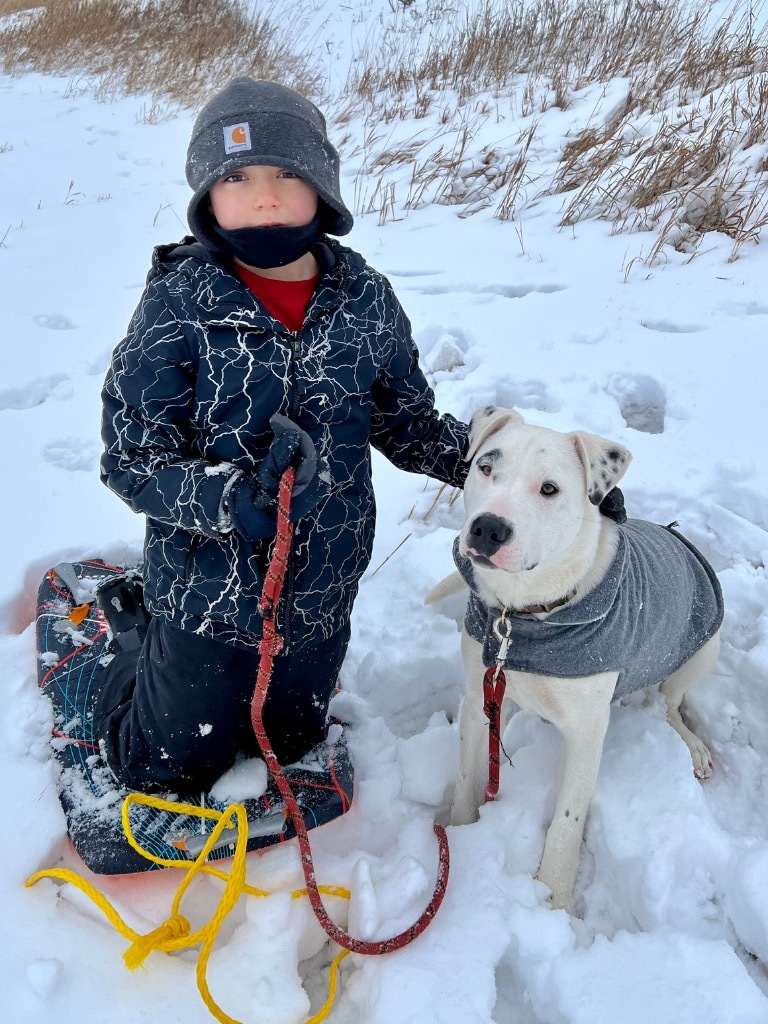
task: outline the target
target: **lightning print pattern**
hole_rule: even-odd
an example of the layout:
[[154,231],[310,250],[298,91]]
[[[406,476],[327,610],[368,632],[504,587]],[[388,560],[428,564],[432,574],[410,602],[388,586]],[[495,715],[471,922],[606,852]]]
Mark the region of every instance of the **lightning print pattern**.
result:
[[156,248],[147,285],[124,340],[117,346],[104,388],[102,480],[134,510],[147,516],[145,551],[145,599],[150,611],[179,627],[243,646],[255,646],[262,635],[258,605],[272,541],[250,541],[235,532],[226,514],[226,497],[241,475],[255,473],[273,438],[268,419],[278,411],[288,416],[311,436],[318,454],[324,493],[316,509],[297,523],[284,605],[277,624],[290,651],[312,646],[334,634],[348,621],[361,577],[370,560],[375,521],[370,444],[382,451],[396,466],[461,487],[466,476],[467,426],[435,410],[433,393],[421,370],[409,323],[386,278],[368,266],[360,255],[330,239],[315,251],[321,273],[301,331],[294,334],[272,317],[227,265],[189,238],[184,243]]

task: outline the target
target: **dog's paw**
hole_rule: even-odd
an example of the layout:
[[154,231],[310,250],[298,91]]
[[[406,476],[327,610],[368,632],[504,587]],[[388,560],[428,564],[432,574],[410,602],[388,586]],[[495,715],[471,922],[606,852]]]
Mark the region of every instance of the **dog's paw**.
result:
[[451,826],[460,826],[475,823],[479,818],[479,812],[478,808],[470,803],[456,801],[453,805],[450,814],[450,822]]
[[697,779],[703,780],[709,778],[713,774],[714,764],[710,751],[701,739],[684,724],[678,708],[672,707],[667,710],[667,721],[681,737],[690,751],[693,765],[694,774]]
[[710,778],[714,771],[714,765],[707,751],[707,757],[704,762],[697,764],[694,758],[694,774],[697,779],[702,780]]
[[706,745],[692,733],[692,739],[687,744],[691,753],[695,778],[702,780],[707,779],[712,776],[714,769],[714,765],[712,757]]
[[550,891],[545,903],[550,906],[552,910],[568,910],[571,902],[573,886],[568,884],[567,880],[554,876],[550,877],[545,871],[543,876],[541,868],[534,878],[548,887]]

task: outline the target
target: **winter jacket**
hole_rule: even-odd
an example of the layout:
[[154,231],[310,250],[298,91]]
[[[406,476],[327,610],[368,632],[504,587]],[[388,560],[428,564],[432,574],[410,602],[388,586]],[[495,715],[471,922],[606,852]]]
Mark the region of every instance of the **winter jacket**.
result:
[[[712,568],[694,546],[673,529],[631,518],[620,526],[616,555],[603,580],[580,600],[540,619],[510,615],[511,641],[504,664],[510,670],[567,678],[576,678],[609,671],[619,671],[614,701],[635,690],[661,682],[690,659],[719,628],[723,618],[723,601],[719,582]],[[458,540],[454,547],[454,560],[471,591],[464,623],[468,633],[483,645],[484,665],[494,665],[499,652],[499,641],[492,629],[502,610],[485,607],[473,590],[472,562],[458,552]]]
[[387,280],[351,250],[328,239],[314,251],[321,273],[300,332],[293,334],[269,314],[230,268],[188,237],[182,244],[156,248],[146,287],[125,338],[116,348],[103,391],[103,481],[135,511],[146,515],[145,596],[150,611],[177,626],[242,646],[255,645],[262,634],[258,607],[271,541],[246,541],[223,516],[227,488],[234,476],[256,470],[273,439],[268,420],[276,411],[287,415],[311,436],[317,451],[326,493],[315,510],[298,522],[278,623],[289,650],[311,646],[334,634],[348,621],[360,578],[370,561],[375,517],[369,444],[373,444],[398,467],[461,486],[465,476],[466,425],[436,413],[433,394],[420,369],[409,323]]

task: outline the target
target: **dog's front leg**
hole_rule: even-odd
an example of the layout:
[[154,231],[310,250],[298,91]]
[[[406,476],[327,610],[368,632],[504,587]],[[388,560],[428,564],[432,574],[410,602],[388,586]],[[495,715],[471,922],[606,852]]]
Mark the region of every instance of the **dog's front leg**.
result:
[[464,631],[461,642],[465,679],[465,694],[460,713],[460,771],[451,812],[451,824],[456,825],[468,824],[477,820],[480,807],[484,801],[485,787],[488,777],[488,721],[483,710],[483,678],[485,670],[483,663],[481,646]]
[[567,907],[571,899],[579,862],[581,844],[587,815],[595,788],[605,735],[610,717],[610,703],[615,687],[616,673],[606,673],[577,680],[549,679],[544,682],[551,710],[547,716],[563,733],[560,779],[554,816],[547,832],[538,878],[550,887],[552,893],[551,902],[553,907]]

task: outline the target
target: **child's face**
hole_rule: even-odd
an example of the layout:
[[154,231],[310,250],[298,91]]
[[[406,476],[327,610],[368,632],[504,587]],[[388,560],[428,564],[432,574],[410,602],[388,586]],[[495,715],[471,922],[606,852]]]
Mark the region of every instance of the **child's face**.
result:
[[249,165],[230,172],[212,185],[208,193],[213,214],[220,227],[226,231],[247,227],[279,226],[296,227],[308,224],[317,212],[318,196],[313,188],[294,173],[280,168],[263,165]]

